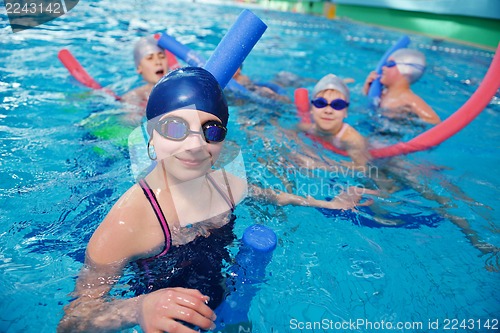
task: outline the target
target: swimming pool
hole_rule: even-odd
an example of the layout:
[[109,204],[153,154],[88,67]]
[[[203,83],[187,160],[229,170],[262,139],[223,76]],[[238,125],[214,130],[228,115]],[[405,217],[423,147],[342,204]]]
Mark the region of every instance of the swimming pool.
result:
[[[12,34],[4,12],[0,24],[0,102],[1,185],[0,190],[0,267],[1,303],[0,328],[2,332],[54,332],[82,263],[86,242],[114,202],[132,183],[126,147],[120,140],[106,139],[106,131],[124,111],[111,97],[79,86],[57,59],[57,51],[66,46],[96,80],[120,94],[141,83],[133,68],[131,48],[136,37],[163,29],[208,58],[242,8],[208,4],[104,1],[81,2],[67,15],[36,29]],[[237,235],[252,223],[264,223],[278,234],[278,246],[268,267],[268,277],[253,301],[250,313],[254,332],[313,331],[307,326],[319,322],[324,325],[314,331],[374,332],[381,322],[413,324],[415,329],[394,329],[409,332],[443,331],[446,321],[474,320],[474,329],[460,331],[490,331],[484,324],[499,318],[499,273],[486,270],[485,265],[499,266],[497,257],[482,254],[450,219],[450,215],[464,217],[481,240],[500,247],[497,178],[500,98],[498,94],[478,118],[458,134],[437,148],[405,157],[407,171],[426,183],[425,188],[453,201],[442,211],[439,204],[408,187],[381,201],[391,218],[404,220],[403,227],[375,227],[370,210],[357,214],[336,214],[298,207],[276,207],[247,200],[236,209]],[[348,122],[370,135],[374,118],[361,91],[363,81],[390,44],[401,37],[401,33],[352,23],[344,20],[332,21],[323,18],[253,9],[269,27],[245,62],[244,73],[253,78],[268,82],[281,70],[300,75],[299,85],[309,88],[327,72],[354,79]],[[317,196],[327,196],[334,183],[354,181],[351,177],[285,173],[288,163],[275,160],[298,146],[273,139],[278,132],[268,119],[277,119],[281,126],[290,127],[297,121],[293,106],[248,102],[232,105],[229,138],[242,148],[250,181],[277,187],[280,180],[267,170],[271,166],[286,175],[300,194],[312,189],[326,189]],[[411,34],[412,46],[425,52],[430,67],[414,88],[444,119],[461,106],[476,89],[492,58],[492,52]],[[365,325],[338,328],[335,323],[365,320]],[[435,321],[440,329],[432,330]],[[340,158],[326,152],[329,158]]]

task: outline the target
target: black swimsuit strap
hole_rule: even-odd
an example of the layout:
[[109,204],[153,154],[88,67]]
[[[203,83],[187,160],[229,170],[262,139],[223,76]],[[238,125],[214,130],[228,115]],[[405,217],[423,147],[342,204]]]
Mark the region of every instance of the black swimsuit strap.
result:
[[[161,252],[153,257],[151,258],[156,258],[165,255],[169,250],[171,248],[172,242],[171,232],[166,218],[156,197],[154,193],[151,189],[149,185],[143,177],[138,183],[141,187],[155,214],[159,222],[163,232],[165,240],[164,248]],[[227,175],[223,168],[222,171],[228,194],[225,193],[210,175],[206,175],[208,179],[214,187],[228,204],[232,212],[234,212],[235,204],[229,183]]]
[[165,240],[164,248],[160,253],[153,257],[154,258],[162,256],[168,252],[171,246],[172,241],[171,238],[171,233],[166,219],[159,203],[154,193],[149,186],[144,178],[139,180],[139,184],[141,187],[147,199],[151,205],[153,209],[162,228]]

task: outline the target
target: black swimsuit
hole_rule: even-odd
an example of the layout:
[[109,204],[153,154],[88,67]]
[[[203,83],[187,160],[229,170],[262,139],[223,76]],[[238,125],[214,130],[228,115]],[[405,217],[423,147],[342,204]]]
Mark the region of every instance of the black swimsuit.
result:
[[[152,207],[162,228],[165,239],[165,244],[163,250],[155,256],[134,262],[141,273],[134,278],[132,289],[136,295],[144,294],[167,287],[180,287],[198,289],[201,293],[210,297],[209,305],[213,310],[222,302],[224,294],[221,271],[224,262],[230,262],[230,257],[226,247],[234,241],[235,237],[233,230],[235,216],[231,214],[229,221],[221,227],[210,228],[212,223],[199,222],[190,227],[179,228],[189,232],[194,228],[209,230],[209,234],[205,237],[197,236],[193,241],[178,246],[172,245],[172,233],[155,195],[145,180],[141,179],[139,183]],[[215,188],[227,202],[232,212],[235,206],[225,172],[223,172],[229,196],[224,192],[208,174],[207,177]]]

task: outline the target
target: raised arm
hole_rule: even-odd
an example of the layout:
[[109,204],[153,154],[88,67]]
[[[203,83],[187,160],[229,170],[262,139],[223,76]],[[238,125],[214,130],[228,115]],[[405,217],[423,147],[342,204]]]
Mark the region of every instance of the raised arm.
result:
[[372,71],[367,77],[364,83],[363,88],[363,94],[366,95],[367,95],[371,84],[378,76],[379,75],[376,71]]

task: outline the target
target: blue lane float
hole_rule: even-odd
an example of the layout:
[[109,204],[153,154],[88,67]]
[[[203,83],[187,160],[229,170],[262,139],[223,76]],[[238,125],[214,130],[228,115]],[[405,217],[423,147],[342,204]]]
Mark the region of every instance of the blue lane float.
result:
[[373,106],[378,107],[380,103],[381,96],[383,88],[380,80],[380,76],[382,73],[382,68],[386,63],[389,57],[398,49],[405,48],[410,44],[410,40],[408,36],[404,35],[389,49],[386,52],[382,57],[378,63],[375,70],[379,76],[371,83],[368,93],[368,97],[372,100]]

